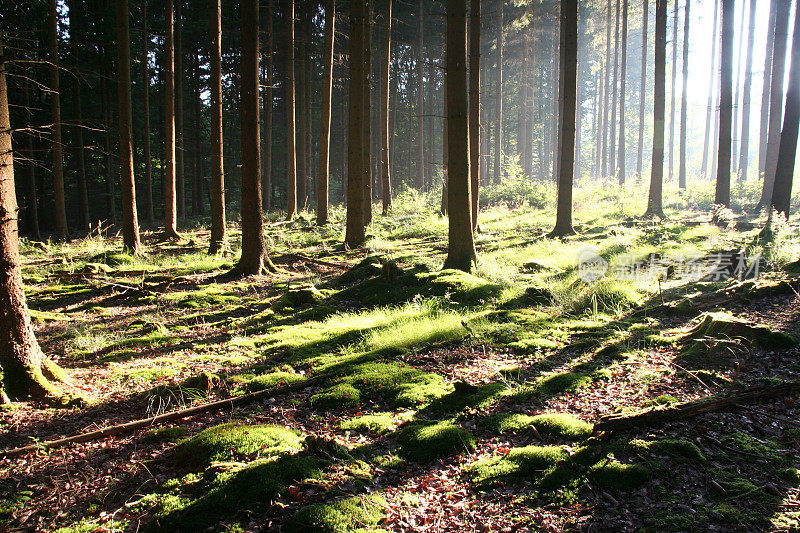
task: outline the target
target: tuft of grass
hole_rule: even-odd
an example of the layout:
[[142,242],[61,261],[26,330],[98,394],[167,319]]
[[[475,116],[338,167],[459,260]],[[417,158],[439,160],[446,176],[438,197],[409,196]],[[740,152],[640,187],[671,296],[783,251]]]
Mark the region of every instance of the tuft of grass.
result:
[[243,425],[228,423],[209,428],[176,446],[173,457],[177,466],[188,468],[197,468],[216,461],[230,461],[261,456],[266,457],[298,450],[302,447],[298,433],[280,426],[266,425]]
[[436,458],[456,455],[474,450],[476,441],[471,433],[451,423],[444,421],[430,424],[413,424],[405,427],[398,436],[399,452],[405,458],[419,462],[428,462]]

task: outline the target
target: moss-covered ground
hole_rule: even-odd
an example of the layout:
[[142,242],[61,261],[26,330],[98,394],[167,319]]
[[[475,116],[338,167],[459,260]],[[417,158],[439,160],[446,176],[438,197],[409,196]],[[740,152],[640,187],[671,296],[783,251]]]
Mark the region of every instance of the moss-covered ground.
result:
[[[446,248],[446,220],[436,214],[437,195],[400,194],[391,216],[375,218],[365,250],[343,248],[343,211],[334,208],[332,224],[315,228],[308,213],[288,224],[276,213],[266,226],[272,257],[280,273],[230,282],[218,277],[236,261],[238,232],[232,224],[232,256],[208,256],[206,221],[187,222],[181,243],[162,243],[145,231],[146,255],[135,258],[119,253],[119,240],[91,237],[66,244],[23,242],[24,278],[37,334],[43,347],[93,403],[67,411],[22,404],[0,411],[0,445],[13,447],[212,401],[302,383],[292,392],[125,435],[0,461],[0,529],[64,531],[460,531],[481,530],[710,531],[797,530],[800,526],[800,404],[784,398],[654,427],[603,435],[593,429],[603,415],[656,409],[749,385],[796,379],[800,372],[798,275],[792,272],[800,250],[797,226],[779,224],[774,242],[756,240],[762,218],[736,213],[739,224],[724,228],[711,224],[709,190],[668,191],[666,221],[640,221],[642,191],[593,188],[576,191],[576,236],[557,241],[544,237],[552,222],[552,197],[544,193],[542,203],[486,206],[481,214],[477,268],[470,274],[441,269]],[[758,280],[718,279],[708,273],[719,251],[743,250],[750,266],[761,253]],[[601,256],[611,271],[597,282],[586,282],[577,258]],[[485,197],[494,203],[509,191],[489,190]],[[326,379],[303,387],[303,380],[321,375]],[[754,191],[742,190],[733,196],[750,198]]]

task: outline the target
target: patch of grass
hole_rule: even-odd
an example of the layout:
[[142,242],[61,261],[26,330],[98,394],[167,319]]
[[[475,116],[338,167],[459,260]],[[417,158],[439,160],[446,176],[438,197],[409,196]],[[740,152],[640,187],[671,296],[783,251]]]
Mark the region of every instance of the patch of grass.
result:
[[411,424],[402,429],[398,437],[399,451],[400,455],[412,460],[420,462],[428,462],[436,458],[456,455],[474,450],[476,441],[471,433],[451,423],[442,421],[437,423],[427,424]]
[[569,454],[562,448],[554,446],[528,446],[512,449],[506,456],[481,460],[473,464],[468,470],[471,482],[479,486],[489,486],[506,481],[518,481],[528,479],[536,480],[544,477],[546,473],[555,469],[558,463],[567,459]]
[[340,422],[340,429],[354,431],[359,433],[363,433],[379,435],[385,435],[397,429],[398,423],[391,413],[374,413],[376,414],[364,415]]
[[301,449],[301,441],[297,433],[281,426],[263,425],[240,425],[233,423],[227,423],[209,428],[176,446],[173,458],[176,465],[187,468],[196,468],[217,461],[226,461],[239,460],[256,456],[268,457]]
[[310,505],[301,509],[290,518],[282,530],[288,532],[298,532],[315,531],[333,533],[340,533],[356,531],[364,531],[377,526],[386,514],[387,501],[379,495],[355,497],[337,500],[331,503]]

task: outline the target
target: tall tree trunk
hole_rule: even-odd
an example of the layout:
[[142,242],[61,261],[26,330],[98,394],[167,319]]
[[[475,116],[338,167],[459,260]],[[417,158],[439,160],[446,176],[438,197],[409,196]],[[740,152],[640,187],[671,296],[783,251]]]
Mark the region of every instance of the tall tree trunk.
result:
[[2,33],[0,33],[0,216],[0,261],[4,265],[0,272],[0,307],[3,311],[0,315],[0,404],[7,403],[12,399],[42,398],[52,400],[64,397],[44,375],[49,371],[52,375],[53,365],[45,357],[36,341],[26,301],[21,271],[18,244],[18,211],[14,180],[12,140],[6,80],[5,59],[2,46]]
[[135,182],[133,163],[131,95],[130,55],[129,15],[127,0],[116,0],[117,55],[117,69],[119,136],[121,179],[123,239],[123,249],[133,255],[138,255],[142,252],[140,240],[136,205]]
[[317,200],[317,225],[323,225],[328,222],[329,192],[328,178],[330,171],[330,134],[333,73],[333,61],[335,26],[335,0],[326,0],[325,9],[325,33],[324,70],[322,92],[322,99],[320,149]]
[[574,175],[580,177],[582,174],[582,139],[583,119],[584,87],[584,80],[581,79],[581,69],[586,62],[586,45],[581,43],[581,37],[587,35],[587,16],[579,10],[578,25],[578,58],[577,91],[576,120],[575,152]]
[[209,254],[217,254],[227,249],[227,232],[223,154],[223,114],[221,76],[221,41],[222,37],[221,14],[221,0],[212,0],[210,16],[210,30],[212,41],[210,61],[211,119],[211,234],[209,250]]
[[26,166],[28,175],[27,186],[27,194],[28,198],[27,207],[28,211],[27,216],[28,224],[27,229],[33,239],[37,240],[41,240],[39,224],[38,205],[38,192],[37,188],[35,152],[33,146],[33,129],[32,110],[30,98],[30,82],[26,79],[23,83],[24,99],[27,132],[25,136],[26,142],[26,154],[27,162]]
[[664,218],[662,193],[664,168],[665,111],[666,75],[666,44],[667,22],[667,0],[656,0],[654,82],[654,113],[653,146],[651,177],[646,217],[653,217]]
[[[85,158],[85,148],[83,130],[82,97],[81,76],[75,75],[73,86],[73,106],[76,124],[75,133],[75,140],[77,145],[76,170],[79,201],[79,210],[81,231],[88,231],[90,226],[88,194],[86,181]],[[72,0],[68,3],[70,20],[70,33],[71,49],[73,64],[78,72],[81,67],[79,52],[79,42],[82,37],[82,14],[78,2]]]
[[791,195],[797,150],[798,136],[798,131],[800,127],[800,10],[796,6],[791,53],[791,62],[789,74],[789,82],[778,158],[771,205],[777,212],[783,214],[788,220],[790,209]]
[[610,78],[612,67],[610,58],[611,42],[612,7],[611,0],[607,0],[606,9],[606,41],[605,46],[605,71],[602,124],[601,161],[601,168],[600,173],[602,180],[608,176],[609,127],[609,94],[611,90],[611,85]]
[[147,23],[147,0],[142,0],[142,22],[143,26],[142,31],[143,37],[142,64],[144,128],[143,137],[144,141],[145,177],[145,186],[146,190],[145,201],[145,209],[148,224],[152,225],[155,221],[153,199],[152,166],[150,127],[150,113],[149,90],[150,81],[148,44],[150,38]]
[[739,48],[735,63],[736,73],[734,88],[732,122],[731,172],[736,171],[736,166],[738,159],[738,154],[737,150],[739,141],[738,136],[739,114],[739,101],[742,70],[742,58],[744,54],[744,46],[745,42],[744,35],[746,4],[743,0],[741,7],[739,32],[738,33]]
[[687,173],[686,169],[687,161],[687,126],[688,104],[688,71],[689,49],[690,17],[690,10],[691,0],[685,0],[684,25],[683,54],[682,89],[680,127],[679,152],[679,175],[678,180],[680,189],[685,189]]
[[392,0],[387,0],[385,36],[385,59],[382,64],[383,72],[381,97],[382,97],[381,139],[382,169],[382,214],[387,216],[392,206],[392,187],[390,159],[393,155],[390,149],[390,85],[392,30]]
[[423,0],[418,0],[417,9],[417,60],[416,67],[417,89],[417,111],[418,115],[417,128],[417,163],[416,186],[419,191],[423,190],[425,185],[424,138],[424,32],[424,9]]
[[105,132],[103,137],[104,143],[105,189],[106,211],[113,225],[116,220],[116,205],[115,201],[114,184],[115,180],[113,163],[111,154],[112,148],[111,131],[112,133],[112,98],[107,80],[111,78],[110,62],[106,48],[104,46],[102,55],[103,59],[102,71],[103,75],[101,83],[101,102]]
[[614,53],[612,95],[611,122],[609,136],[609,157],[608,168],[612,173],[616,173],[617,166],[616,155],[616,132],[617,110],[619,82],[619,51],[620,37],[619,33],[620,25],[620,0],[616,0],[614,39]]
[[192,192],[192,216],[204,216],[203,182],[203,154],[201,137],[202,125],[200,118],[201,90],[201,75],[199,61],[199,46],[191,53],[191,65],[193,76],[192,91],[191,98],[193,117],[193,167]]
[[287,56],[287,70],[285,87],[284,91],[286,104],[287,130],[287,148],[286,152],[287,186],[286,190],[287,204],[287,221],[295,218],[297,214],[297,155],[296,144],[297,132],[296,128],[295,79],[295,0],[289,0],[287,17],[288,29]]
[[619,144],[617,168],[618,179],[620,185],[624,184],[626,179],[626,135],[625,128],[626,106],[626,88],[627,66],[627,45],[628,23],[628,0],[623,0],[622,25],[622,32],[621,36],[622,44],[621,72],[620,89],[620,113]]
[[48,32],[50,59],[49,73],[50,77],[50,107],[52,127],[52,141],[51,145],[55,199],[55,216],[57,235],[60,240],[68,240],[68,233],[65,203],[63,157],[60,100],[58,44],[58,16],[56,0],[48,0]]
[[364,66],[363,73],[364,77],[363,98],[364,115],[363,151],[364,161],[363,165],[364,177],[363,185],[364,191],[364,200],[363,213],[365,226],[369,226],[372,222],[372,184],[373,178],[372,155],[372,66],[371,56],[373,4],[371,0],[366,0],[365,5],[364,30],[363,36],[364,42]]
[[173,0],[175,7],[174,46],[174,96],[176,139],[176,157],[175,161],[177,217],[181,219],[186,216],[185,205],[185,162],[184,157],[185,153],[184,124],[184,82],[182,28],[183,28],[182,5],[185,0]]
[[266,87],[264,93],[264,117],[263,122],[264,128],[263,149],[264,157],[262,163],[262,206],[265,211],[269,211],[272,206],[272,155],[273,133],[274,81],[274,64],[273,57],[274,51],[273,28],[274,7],[273,0],[267,0],[267,40],[265,54]]
[[597,95],[596,112],[594,116],[595,125],[595,140],[594,144],[595,156],[595,180],[601,180],[602,156],[602,140],[604,135],[603,126],[603,113],[604,91],[604,86],[603,82],[604,74],[601,69],[597,74]]
[[734,0],[722,0],[721,80],[720,85],[720,122],[717,175],[715,198],[715,203],[719,205],[730,206],[731,147],[732,143],[731,135],[732,127],[732,110],[733,78],[732,74],[733,60],[733,36],[734,14],[735,5]]
[[501,183],[503,174],[502,165],[503,127],[504,111],[503,107],[504,57],[504,6],[505,0],[499,0],[499,22],[498,33],[496,38],[497,54],[497,84],[495,96],[496,102],[495,146],[494,159],[494,179],[495,183]]
[[449,221],[448,252],[444,267],[470,272],[476,258],[471,211],[469,115],[467,69],[467,11],[466,0],[447,0],[446,9],[446,52],[448,147],[448,217]]
[[365,77],[363,72],[364,66],[365,40],[364,36],[365,24],[364,20],[366,5],[366,0],[350,0],[350,60],[349,69],[350,96],[349,100],[347,202],[345,245],[352,248],[361,247],[365,241],[363,180],[365,176],[364,164],[365,160],[363,152],[364,120],[363,98]]
[[578,0],[566,0],[561,2],[560,31],[560,73],[559,80],[560,122],[559,161],[558,191],[556,224],[549,236],[562,236],[575,233],[572,224],[572,193],[574,178],[574,163],[577,95],[577,59],[578,37]]
[[750,0],[750,5],[749,26],[747,42],[747,51],[743,95],[742,120],[741,141],[739,159],[739,165],[737,173],[739,183],[746,181],[749,164],[749,149],[752,80],[753,74],[752,68],[754,49],[755,25],[755,19],[757,12],[757,0]]
[[242,204],[241,209],[242,231],[242,253],[239,261],[230,274],[240,276],[259,275],[277,271],[267,255],[262,213],[261,178],[259,72],[259,0],[246,0],[241,3],[241,27],[242,43],[241,72],[241,143],[242,159],[241,178]]
[[165,57],[164,91],[165,95],[165,132],[164,149],[165,153],[164,192],[164,238],[169,239],[179,239],[180,235],[177,231],[176,167],[175,119],[174,46],[174,16],[172,0],[166,0]]
[[679,10],[679,0],[673,0],[674,4],[673,15],[672,48],[672,65],[671,88],[670,123],[669,139],[668,180],[672,181],[674,178],[674,145],[675,127],[676,105],[676,84],[677,78],[678,32]]
[[481,0],[470,0],[469,43],[469,121],[471,205],[471,218],[473,231],[478,229],[479,189],[481,176],[480,172],[481,150],[481,69]]
[[710,148],[712,125],[715,119],[715,82],[717,71],[716,64],[717,56],[718,30],[719,0],[714,0],[714,13],[712,33],[712,47],[711,58],[712,62],[708,87],[708,98],[707,113],[703,149],[703,155],[701,167],[701,173],[704,178],[708,176],[707,171],[708,170],[707,163],[709,156],[714,157],[712,148]]
[[788,25],[788,17],[784,15],[790,12],[791,6],[791,0],[778,0],[778,16],[776,20],[773,51],[768,132],[766,167],[765,177],[762,190],[762,196],[757,207],[765,207],[771,204],[778,153],[780,145],[781,127],[784,100],[783,96]]
[[766,160],[768,149],[769,115],[772,79],[772,63],[774,51],[775,37],[775,30],[777,22],[777,13],[779,0],[771,0],[767,32],[767,45],[762,83],[761,110],[760,114],[759,145],[759,167],[758,165],[759,178],[763,179],[766,173]]
[[646,93],[647,73],[648,28],[649,22],[649,0],[642,0],[643,11],[642,26],[642,48],[641,71],[639,106],[638,148],[637,151],[637,164],[636,168],[637,174],[637,180],[641,180],[643,169],[644,138],[645,120],[645,112],[647,92]]

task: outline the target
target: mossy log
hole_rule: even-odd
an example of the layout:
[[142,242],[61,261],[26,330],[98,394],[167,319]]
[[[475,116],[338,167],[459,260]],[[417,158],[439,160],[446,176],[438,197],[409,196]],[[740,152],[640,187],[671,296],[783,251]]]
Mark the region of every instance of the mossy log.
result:
[[741,404],[750,404],[764,400],[791,396],[800,394],[800,380],[794,380],[777,384],[763,385],[747,388],[735,393],[715,395],[698,400],[680,403],[665,407],[647,409],[630,414],[617,414],[605,416],[594,426],[595,430],[608,432],[621,431],[639,427],[648,427],[660,425],[712,412],[717,412]]
[[774,348],[789,348],[798,345],[798,340],[786,333],[773,331],[765,325],[750,322],[722,312],[704,314],[697,325],[681,338],[687,344],[682,351],[683,356],[703,355],[709,352],[709,342],[720,341],[737,341],[767,349]]

